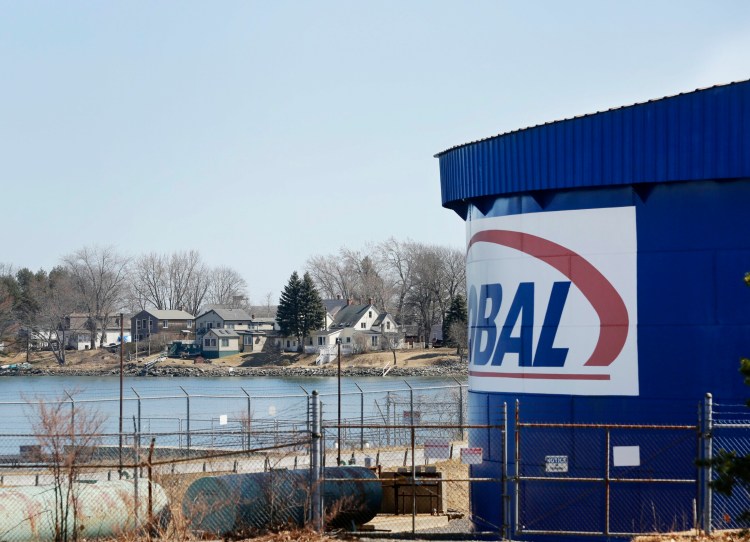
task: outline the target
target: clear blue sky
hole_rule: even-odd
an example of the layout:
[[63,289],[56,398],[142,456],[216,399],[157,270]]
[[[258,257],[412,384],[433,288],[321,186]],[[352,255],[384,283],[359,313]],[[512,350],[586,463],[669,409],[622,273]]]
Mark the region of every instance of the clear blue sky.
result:
[[465,1],[291,2],[286,1],[190,2],[20,2],[0,1],[0,222],[3,232],[0,262],[49,270],[62,255],[88,244],[115,245],[126,255],[197,248],[209,263],[231,265],[247,278],[251,298],[258,303],[269,290],[276,297],[294,269],[302,270],[308,255],[333,253],[341,246],[356,248],[391,237],[462,247],[464,239],[463,221],[440,205],[438,162],[432,155],[453,145],[530,125],[750,77],[750,1]]

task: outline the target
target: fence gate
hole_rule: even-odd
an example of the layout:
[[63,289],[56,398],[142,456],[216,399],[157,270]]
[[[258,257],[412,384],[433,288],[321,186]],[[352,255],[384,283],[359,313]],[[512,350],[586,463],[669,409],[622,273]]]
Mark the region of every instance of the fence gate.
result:
[[699,504],[695,461],[699,443],[697,425],[648,425],[521,423],[517,412],[515,461],[517,473],[515,491],[515,532],[529,534],[629,536],[647,533],[678,531],[694,528]]
[[[734,404],[713,403],[709,393],[706,400],[705,434],[708,440],[708,449],[714,458],[723,451],[735,452],[740,457],[750,455],[750,414],[746,405]],[[747,528],[747,524],[739,521],[742,512],[750,509],[750,493],[747,488],[740,484],[735,484],[731,497],[720,494],[706,486],[707,494],[706,500],[709,504],[710,514],[710,527],[706,530],[721,529],[734,529]],[[715,473],[710,476],[715,479]]]

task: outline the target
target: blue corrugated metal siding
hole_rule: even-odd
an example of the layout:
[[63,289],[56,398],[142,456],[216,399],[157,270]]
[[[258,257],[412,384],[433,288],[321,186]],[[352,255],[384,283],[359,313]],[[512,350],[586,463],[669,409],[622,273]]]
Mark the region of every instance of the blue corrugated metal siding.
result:
[[443,206],[457,209],[462,206],[462,200],[532,191],[661,182],[734,179],[750,177],[750,81],[744,81],[521,130],[449,149],[437,155],[439,159]]

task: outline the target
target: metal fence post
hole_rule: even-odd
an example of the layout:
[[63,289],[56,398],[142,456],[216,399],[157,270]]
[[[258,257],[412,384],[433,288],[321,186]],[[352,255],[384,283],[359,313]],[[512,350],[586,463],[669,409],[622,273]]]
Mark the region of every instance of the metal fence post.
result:
[[190,424],[190,397],[187,391],[180,385],[180,388],[186,396],[186,439],[187,451],[190,452],[191,445]]
[[710,535],[712,532],[712,491],[711,484],[713,473],[713,469],[710,463],[713,456],[713,420],[712,411],[713,405],[711,393],[707,393],[704,402],[703,429],[703,452],[705,463],[703,481],[703,527],[705,532]]
[[502,499],[503,503],[503,536],[507,541],[512,541],[512,533],[510,527],[510,506],[511,502],[508,487],[508,483],[510,479],[508,475],[508,452],[507,439],[508,417],[507,402],[504,402],[502,412],[502,432],[501,436],[502,440],[502,486],[503,495]]
[[360,393],[360,450],[364,450],[364,393],[362,389],[356,382],[355,385]]
[[320,481],[321,469],[321,416],[319,395],[317,391],[313,389],[310,407],[312,420],[311,427],[311,456],[310,460],[311,470],[311,508],[313,529],[319,532],[323,529],[321,479]]
[[518,399],[516,399],[515,408],[514,440],[515,444],[515,458],[514,495],[515,502],[513,520],[513,528],[512,530],[514,534],[518,533],[520,506],[520,462],[521,458],[520,441],[520,403]]
[[466,435],[464,425],[464,413],[463,406],[464,402],[463,395],[463,388],[459,380],[454,377],[453,376],[453,380],[458,384],[459,390],[459,403],[458,420],[460,428],[460,437],[461,441],[466,440]]
[[71,405],[71,427],[74,432],[75,430],[75,402],[73,398],[67,390],[64,390],[64,392],[68,397],[70,401]]
[[247,397],[247,420],[245,425],[246,437],[246,444],[248,452],[251,448],[251,421],[252,423],[251,397],[249,393],[242,387],[240,388]]
[[139,449],[141,443],[140,441],[142,429],[141,420],[142,420],[141,413],[141,397],[132,386],[131,389],[137,398],[137,440],[136,445]]

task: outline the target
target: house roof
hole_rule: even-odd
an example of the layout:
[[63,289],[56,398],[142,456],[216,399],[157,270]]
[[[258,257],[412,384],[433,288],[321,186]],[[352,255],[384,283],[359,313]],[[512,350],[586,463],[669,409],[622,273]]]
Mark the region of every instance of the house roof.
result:
[[239,337],[239,334],[233,330],[229,329],[219,328],[213,328],[208,330],[207,334],[213,334],[219,337],[224,338]]
[[337,329],[322,330],[316,331],[314,334],[317,336],[328,336],[341,333],[342,329],[340,328],[335,328]]
[[361,319],[364,314],[372,305],[368,304],[364,305],[348,305],[340,309],[336,314],[334,318],[333,326],[342,327],[350,327],[356,324]]
[[348,302],[342,299],[323,299],[323,303],[327,311],[331,316],[335,316],[343,307],[347,306]]
[[194,316],[185,311],[179,310],[167,310],[151,309],[147,309],[144,311],[158,319],[163,320],[193,320]]
[[198,318],[202,317],[211,312],[213,312],[219,316],[223,320],[251,320],[251,316],[243,309],[239,308],[212,308],[199,315]]
[[373,322],[372,326],[377,326],[381,324],[389,314],[388,312],[384,312],[380,314],[379,314],[375,321]]

